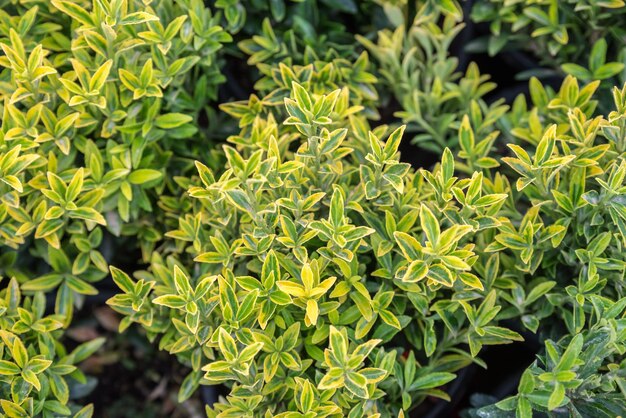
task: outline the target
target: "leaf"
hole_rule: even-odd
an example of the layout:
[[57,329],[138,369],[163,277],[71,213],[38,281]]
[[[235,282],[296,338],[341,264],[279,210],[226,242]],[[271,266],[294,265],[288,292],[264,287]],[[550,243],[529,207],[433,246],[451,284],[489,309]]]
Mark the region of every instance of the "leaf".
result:
[[113,62],[113,60],[107,60],[104,64],[99,67],[93,75],[90,81],[89,86],[90,91],[98,91],[102,89],[109,75]]
[[534,286],[528,294],[525,300],[525,304],[528,305],[534,302],[551,290],[557,283],[554,281],[548,281],[541,283],[536,286]]
[[16,364],[6,360],[0,360],[0,375],[10,376],[19,374],[22,370]]
[[0,405],[4,411],[6,415],[10,418],[27,418],[31,416],[20,406],[14,403],[4,399],[0,400]]
[[464,114],[459,131],[459,143],[461,147],[464,151],[470,155],[474,153],[475,140],[474,133],[470,124],[469,116]]
[[422,251],[422,247],[416,239],[410,235],[399,231],[394,231],[394,237],[396,242],[400,248],[403,255],[407,260],[412,261],[418,258]]
[[479,278],[475,275],[470,273],[464,272],[463,272],[459,274],[459,277],[463,283],[470,287],[474,289],[483,290],[484,290],[484,287],[482,283]]
[[53,191],[63,198],[66,194],[66,190],[67,186],[59,176],[52,172],[48,172],[47,175],[48,182],[52,190]]
[[367,383],[367,379],[363,375],[354,372],[350,372],[344,375],[344,384],[346,389],[353,394],[358,397],[364,399],[368,399]]
[[559,362],[556,367],[557,370],[568,370],[572,368],[577,360],[582,348],[584,340],[583,335],[579,333],[574,336],[562,356]]
[[313,105],[310,97],[308,93],[304,87],[296,82],[292,82],[292,91],[295,99],[297,103],[301,108],[302,110],[311,112],[313,109]]
[[606,61],[607,43],[604,38],[599,38],[594,44],[592,48],[591,52],[589,56],[589,68],[592,73],[595,73]]
[[342,387],[344,384],[344,380],[343,371],[339,368],[331,368],[324,376],[320,381],[318,385],[318,389],[323,390],[334,389]]
[[72,1],[64,0],[52,0],[52,5],[58,9],[72,18],[89,27],[95,26],[92,18],[90,14],[84,9]]
[[565,389],[563,385],[559,383],[556,383],[554,389],[549,398],[548,403],[548,410],[552,411],[558,407],[562,404],[565,398]]
[[163,295],[153,299],[153,303],[158,305],[162,305],[174,309],[184,309],[186,304],[186,300],[182,297],[178,295]]
[[424,261],[420,260],[416,260],[411,262],[407,268],[405,273],[402,278],[402,282],[413,283],[418,282],[424,278],[428,273],[428,265]]
[[179,113],[168,113],[163,115],[159,115],[155,120],[155,124],[158,128],[163,129],[173,129],[181,126],[192,121],[193,119],[191,116]]
[[402,326],[399,320],[398,319],[391,311],[387,310],[380,310],[379,314],[382,320],[387,324],[401,331],[402,327]]
[[218,343],[220,351],[228,362],[233,362],[238,356],[238,351],[237,346],[235,341],[232,337],[224,328],[220,328],[219,331]]
[[180,388],[178,392],[178,402],[181,403],[185,401],[190,398],[197,389],[199,387],[201,374],[193,371],[187,375],[183,381]]
[[397,152],[404,132],[407,125],[402,125],[391,133],[388,138],[383,149],[383,153],[386,160],[390,160]]
[[440,229],[439,224],[436,218],[430,209],[423,203],[420,208],[420,222],[422,229],[426,235],[427,238],[433,247],[436,246],[439,240],[440,233]]
[[81,167],[75,174],[72,179],[68,185],[65,196],[64,197],[66,202],[73,202],[77,198],[81,191],[83,187],[83,183],[84,169]]
[[409,386],[411,391],[425,390],[435,388],[442,386],[456,378],[456,374],[445,372],[435,372],[416,378]]
[[303,287],[299,284],[287,281],[277,281],[276,284],[280,290],[290,295],[297,297],[305,297],[305,291]]
[[5,175],[4,177],[0,177],[1,182],[2,181],[17,191],[17,192],[22,193],[23,189],[21,181],[15,176],[11,175]]
[[258,290],[254,290],[247,294],[241,303],[241,304],[237,313],[237,320],[242,321],[246,320],[253,312],[255,308],[258,295]]
[[252,214],[254,213],[254,209],[246,193],[240,189],[226,190],[226,194],[232,204],[241,210],[248,213]]
[[94,411],[94,409],[93,404],[89,404],[84,407],[73,416],[73,418],[92,418]]
[[63,280],[63,276],[58,274],[49,274],[36,279],[30,280],[22,285],[22,290],[27,291],[40,291],[47,292],[56,288]]
[[72,351],[69,356],[72,360],[72,364],[79,363],[91,356],[96,352],[103,346],[106,341],[106,338],[97,338],[90,341],[81,344]]
[[598,68],[593,74],[594,78],[598,80],[603,80],[614,76],[620,73],[624,68],[624,63],[612,62],[611,63],[607,63]]
[[251,344],[243,349],[239,357],[239,362],[248,362],[252,361],[255,356],[260,352],[264,345],[265,344],[261,342],[257,342]]
[[483,328],[484,332],[489,335],[505,340],[519,341],[523,341],[523,337],[517,333],[509,329],[495,326],[487,326]]
[[157,170],[151,169],[138,169],[131,172],[128,177],[128,181],[133,184],[139,185],[154,181],[162,178],[163,174],[162,172]]
[[319,311],[318,305],[316,301],[312,299],[307,300],[306,309],[306,316],[310,324],[315,325],[317,322]]
[[375,233],[374,229],[362,226],[358,226],[360,227],[355,227],[351,229],[347,232],[343,234],[343,238],[348,242],[360,240],[365,237]]
[[27,368],[36,374],[39,374],[46,370],[52,364],[52,360],[47,360],[40,358],[32,358],[28,363]]
[[443,174],[444,181],[446,182],[452,178],[454,174],[454,158],[449,148],[446,148],[444,151],[442,156],[441,167]]
[[97,211],[93,208],[87,207],[80,207],[70,212],[70,216],[76,218],[83,219],[94,222],[101,225],[106,226],[106,221],[104,217]]
[[98,291],[95,287],[85,281],[73,276],[68,276],[64,282],[74,291],[80,294],[89,295],[97,295]]
[[339,188],[335,188],[331,200],[329,220],[334,227],[338,227],[343,225],[344,209],[344,201],[343,194]]
[[119,24],[120,25],[134,25],[144,23],[151,21],[158,21],[159,19],[158,17],[152,14],[142,11],[130,13],[123,17]]
[[561,68],[564,72],[582,80],[589,80],[593,78],[593,74],[585,68],[577,64],[572,63],[561,64]]
[[126,273],[115,267],[111,266],[109,267],[112,277],[112,278],[115,283],[120,289],[126,293],[132,293],[134,289],[134,283]]
[[347,355],[347,351],[348,347],[346,339],[343,335],[338,329],[331,325],[330,330],[329,343],[330,349],[335,356],[341,361],[345,359]]
[[192,289],[190,284],[189,279],[185,273],[176,265],[174,267],[174,282],[177,292],[181,295],[188,296],[192,294]]
[[542,138],[537,147],[534,159],[534,165],[539,166],[543,165],[552,155],[555,144],[556,136],[556,130],[557,126],[553,124],[546,130]]

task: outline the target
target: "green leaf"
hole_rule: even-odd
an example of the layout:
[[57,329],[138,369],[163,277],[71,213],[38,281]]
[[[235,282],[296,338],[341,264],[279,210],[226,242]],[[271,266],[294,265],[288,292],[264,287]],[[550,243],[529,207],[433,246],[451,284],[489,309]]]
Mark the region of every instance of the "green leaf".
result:
[[155,124],[158,128],[163,129],[173,129],[181,126],[192,121],[193,119],[191,116],[179,113],[168,113],[163,115],[159,115],[155,120]]
[[51,3],[55,7],[72,18],[89,27],[95,26],[94,22],[90,14],[84,9],[72,1],[66,0],[52,0]]
[[39,291],[47,292],[56,288],[63,280],[63,276],[59,274],[49,274],[39,278],[31,280],[27,282],[22,285],[22,291],[30,291],[34,292]]
[[320,381],[318,385],[318,389],[323,390],[333,389],[340,388],[344,385],[344,378],[343,371],[339,368],[331,368],[324,376]]
[[158,17],[146,12],[140,11],[138,12],[130,13],[123,17],[119,24],[120,25],[135,25],[152,21],[158,21],[159,19]]
[[85,281],[73,276],[68,276],[65,282],[71,289],[80,294],[89,295],[97,295],[98,291],[95,287]]
[[129,182],[136,185],[140,185],[157,180],[162,178],[163,174],[162,172],[157,170],[151,169],[138,169],[131,172],[128,177]]
[[94,410],[93,404],[90,404],[84,407],[73,416],[73,418],[92,418]]
[[445,14],[452,16],[457,20],[460,20],[462,17],[462,13],[461,9],[457,3],[453,0],[439,0],[437,4],[440,10]]
[[572,368],[577,360],[580,353],[583,345],[584,339],[582,334],[577,334],[571,341],[567,348],[563,354],[557,366],[556,365],[557,370],[568,370]]
[[304,87],[296,82],[293,82],[292,87],[292,91],[294,95],[294,98],[302,110],[311,112],[313,109],[313,105],[309,94]]
[[599,38],[594,44],[591,51],[589,58],[589,68],[592,73],[595,73],[606,61],[607,43],[604,38]]
[[386,160],[390,160],[397,153],[406,125],[402,125],[390,134],[385,144],[383,151],[384,156]]
[[421,390],[425,390],[435,388],[442,386],[456,378],[456,374],[445,372],[433,372],[417,378],[410,384],[410,390],[415,391]]
[[402,326],[399,320],[398,319],[391,311],[387,310],[380,310],[379,314],[382,320],[387,324],[401,331],[402,327]]
[[220,328],[219,333],[218,342],[220,351],[224,356],[227,361],[232,362],[238,357],[238,351],[237,346],[235,340],[231,336],[224,328]]
[[28,363],[29,357],[26,347],[23,343],[19,338],[15,338],[11,348],[11,352],[17,366],[23,369],[26,365]]
[[432,212],[426,205],[422,204],[420,208],[420,222],[422,229],[426,235],[427,238],[433,247],[436,246],[439,240],[440,233],[440,229],[439,224],[437,219]]
[[81,191],[83,186],[83,181],[84,171],[82,167],[75,173],[72,179],[68,185],[65,196],[65,202],[73,202],[77,198]]
[[329,220],[332,225],[336,227],[343,225],[344,211],[344,201],[343,194],[339,188],[335,188],[333,192],[331,200]]
[[624,68],[624,64],[616,62],[611,62],[603,65],[596,70],[593,74],[594,78],[598,80],[603,80],[614,76],[620,73]]
[[448,147],[444,151],[442,156],[441,167],[443,173],[444,181],[446,182],[452,178],[454,174],[454,158],[452,153]]
[[72,364],[79,363],[91,356],[103,346],[106,341],[106,338],[97,338],[90,341],[81,344],[72,351],[69,355],[72,360]]
[[363,399],[368,399],[367,383],[367,379],[362,375],[358,373],[353,372],[345,373],[344,382],[345,388],[350,392],[356,396]]
[[0,400],[0,405],[4,411],[5,414],[10,418],[28,418],[30,415],[20,406],[14,403],[7,400]]
[[166,306],[173,309],[182,309],[186,306],[186,301],[183,297],[176,295],[164,295],[154,299],[153,302],[154,304]]
[[589,80],[593,78],[593,73],[578,64],[572,63],[561,64],[561,69],[566,73],[572,75],[577,78],[581,80]]
[[106,220],[98,211],[93,208],[87,207],[80,207],[70,212],[70,217],[77,218],[95,222],[96,223],[101,225],[106,226]]
[[561,383],[556,383],[554,389],[551,394],[548,401],[548,410],[552,411],[561,405],[565,399],[565,388]]
[[108,60],[99,67],[93,75],[90,81],[89,86],[90,91],[98,91],[102,89],[109,75],[113,62],[113,60]]
[[16,364],[9,361],[4,360],[0,360],[0,375],[10,376],[19,374],[22,370]]
[[414,260],[409,264],[403,277],[401,281],[409,283],[414,283],[419,281],[426,277],[428,273],[428,265],[424,261],[420,260]]
[[189,279],[185,273],[176,265],[174,268],[174,283],[176,287],[177,292],[181,295],[187,296],[192,294],[192,289],[190,284]]
[[134,289],[134,283],[126,273],[116,267],[110,266],[110,270],[113,280],[118,287],[126,293],[132,293]]

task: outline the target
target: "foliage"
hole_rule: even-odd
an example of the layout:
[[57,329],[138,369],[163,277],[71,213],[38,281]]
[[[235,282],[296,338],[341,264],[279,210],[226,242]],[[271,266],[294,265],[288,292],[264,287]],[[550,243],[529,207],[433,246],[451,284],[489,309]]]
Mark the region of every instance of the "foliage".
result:
[[[474,21],[488,23],[491,34],[483,45],[492,56],[509,47],[528,49],[542,62],[553,68],[568,63],[563,69],[567,73],[579,76],[573,73],[574,68],[580,73],[580,66],[590,66],[583,68],[594,74],[594,79],[604,79],[623,71],[625,57],[621,40],[624,34],[620,24],[626,11],[626,3],[621,0],[496,0],[476,0],[473,5],[471,16]],[[599,59],[601,49],[606,53],[607,44],[610,44],[610,60],[618,60],[605,65]],[[586,78],[592,79],[585,72]]]
[[[535,79],[531,81],[532,110],[527,111],[522,96],[512,108],[524,117],[514,121],[517,127],[512,132],[524,146],[508,143],[513,155],[502,160],[515,171],[516,205],[511,209],[527,206],[526,212],[501,225],[495,242],[489,246],[488,251],[506,250],[515,256],[508,261],[518,270],[534,275],[536,286],[528,297],[545,293],[548,303],[544,315],[549,315],[553,322],[542,325],[545,335],[561,335],[558,344],[550,340],[545,341],[546,355],[528,369],[521,381],[517,397],[504,400],[497,407],[516,411],[517,416],[532,417],[532,410],[549,411],[570,416],[613,416],[624,413],[624,365],[623,358],[624,284],[626,264],[623,247],[626,242],[626,214],[624,210],[626,163],[623,156],[625,144],[622,135],[626,87],[613,89],[614,111],[605,117],[592,115],[596,105],[592,97],[597,81],[580,88],[576,80],[568,76],[557,93],[546,89]],[[514,303],[526,328],[534,332],[539,324],[523,315],[523,304]],[[514,283],[510,301],[524,299],[526,293]]]
[[[155,10],[147,2],[118,0],[86,2],[55,0],[3,5],[0,11],[1,81],[0,86],[2,125],[0,132],[0,232],[2,246],[2,274],[12,279],[5,292],[5,316],[2,320],[4,369],[2,393],[11,393],[1,405],[6,416],[69,415],[67,387],[63,376],[85,380],[74,368],[75,361],[56,342],[72,318],[74,309],[83,305],[86,297],[99,293],[94,284],[108,275],[107,252],[138,246],[149,255],[161,235],[157,199],[163,189],[174,187],[171,176],[164,175],[184,172],[188,153],[179,140],[200,144],[210,138],[210,133],[197,130],[197,122],[222,79],[217,70],[216,50],[231,39],[201,1],[164,2]],[[142,236],[128,244],[121,236]],[[112,235],[118,238],[116,245],[107,245]],[[28,296],[20,301],[18,289]],[[53,316],[43,316],[53,306]]]
[[[518,334],[495,324],[497,293],[484,288],[482,279],[469,272],[498,222],[492,215],[507,195],[490,192],[481,173],[463,181],[453,176],[454,162],[450,151],[445,152],[441,167],[434,172],[417,173],[396,158],[403,127],[388,134],[386,126],[367,132],[365,117],[356,115],[346,88],[323,95],[310,95],[305,87],[294,82],[291,98],[285,99],[285,109],[256,119],[252,127],[244,127],[241,134],[229,139],[239,147],[224,146],[227,162],[223,170],[214,172],[198,161],[199,178],[188,191],[196,199],[193,230],[186,219],[168,236],[181,240],[181,256],[192,256],[196,263],[191,274],[179,259],[153,257],[152,272],[136,282],[114,269],[116,280],[126,294],[113,297],[108,303],[153,334],[163,334],[159,345],[191,364],[190,384],[226,382],[231,389],[231,400],[217,409],[221,414],[242,412],[244,398],[246,411],[281,413],[292,410],[292,400],[305,390],[334,412],[361,415],[369,400],[378,400],[370,413],[395,414],[430,395],[447,397],[437,388],[454,377],[451,373],[473,361],[482,344],[499,344],[521,339]],[[393,368],[405,348],[395,344],[401,334],[414,348],[402,371]],[[470,342],[471,354],[459,347]],[[313,406],[297,406],[302,414]]]
[[[510,397],[482,401],[468,416],[616,416],[626,414],[625,320],[626,316],[626,87],[613,87],[624,71],[620,22],[625,6],[622,1],[536,1],[482,0],[473,2],[472,19],[490,24],[489,53],[498,54],[521,44],[533,51],[548,69],[564,77],[559,89],[530,77],[527,93],[506,104],[485,70],[454,55],[468,4],[452,0],[220,0],[207,5],[200,0],[0,0],[0,275],[0,415],[10,417],[92,416],[92,406],[82,408],[72,389],[88,379],[78,366],[104,344],[100,338],[72,348],[63,336],[76,314],[112,280],[119,290],[106,303],[121,315],[120,332],[136,326],[149,340],[190,369],[177,395],[183,403],[202,385],[221,385],[227,394],[205,409],[208,417],[397,417],[419,412],[424,400],[455,397],[450,384],[467,365],[488,366],[481,357],[490,344],[524,344],[522,336],[534,335],[543,346]],[[400,151],[436,153],[437,164],[417,168],[401,159]]]
[[[379,70],[389,85],[389,89],[403,109],[395,114],[408,126],[408,131],[416,134],[412,141],[421,147],[439,153],[447,146],[457,147],[457,132],[462,118],[467,112],[471,114],[471,121],[478,135],[495,139],[493,128],[494,123],[508,108],[500,101],[487,105],[483,97],[495,88],[495,84],[489,81],[489,75],[481,75],[477,66],[473,63],[468,66],[464,75],[460,73],[458,59],[449,55],[449,49],[454,39],[464,27],[453,14],[445,16],[442,25],[437,24],[441,17],[440,13],[418,14],[410,25],[403,19],[397,22],[395,30],[387,29],[379,32],[377,44],[364,37],[357,37],[379,62]],[[407,7],[395,9],[397,14],[407,14]]]

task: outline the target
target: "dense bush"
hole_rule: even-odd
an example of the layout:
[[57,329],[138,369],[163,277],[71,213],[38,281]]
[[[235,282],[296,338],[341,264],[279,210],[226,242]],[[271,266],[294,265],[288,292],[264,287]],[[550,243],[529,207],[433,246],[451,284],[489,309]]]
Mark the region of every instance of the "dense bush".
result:
[[[0,87],[2,118],[0,133],[0,359],[0,413],[8,417],[92,416],[93,406],[82,407],[76,388],[88,381],[81,364],[105,344],[103,337],[75,345],[64,333],[112,279],[117,288],[106,303],[121,315],[120,332],[134,328],[189,369],[177,395],[179,403],[197,394],[199,387],[219,385],[225,395],[205,409],[208,417],[377,417],[422,416],[437,402],[460,401],[452,382],[472,365],[489,366],[482,357],[491,345],[538,343],[536,362],[525,364],[517,386],[496,398],[481,396],[463,404],[465,416],[617,416],[626,414],[626,88],[622,86],[623,1],[550,1],[264,0],[204,2],[200,0],[0,0]],[[497,70],[456,57],[466,23],[479,32],[481,22],[488,22],[489,38],[472,40],[470,48],[498,56],[522,45],[544,66],[518,75],[558,75],[557,85],[530,78],[526,92],[507,103],[487,73],[505,80]]]

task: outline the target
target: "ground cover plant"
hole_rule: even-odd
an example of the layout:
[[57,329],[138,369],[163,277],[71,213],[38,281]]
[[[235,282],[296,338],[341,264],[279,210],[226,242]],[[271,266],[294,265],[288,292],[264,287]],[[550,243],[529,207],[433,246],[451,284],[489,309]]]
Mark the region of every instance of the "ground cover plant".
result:
[[0,415],[8,417],[175,416],[241,417],[613,417],[626,415],[626,93],[621,21],[626,6],[622,1],[238,0],[0,0]]

